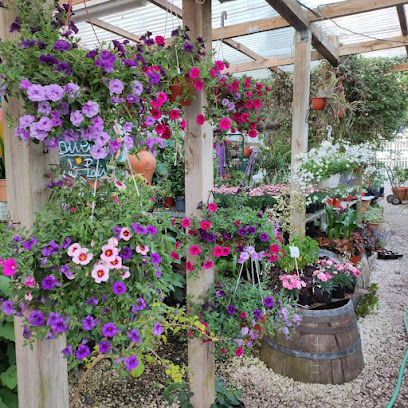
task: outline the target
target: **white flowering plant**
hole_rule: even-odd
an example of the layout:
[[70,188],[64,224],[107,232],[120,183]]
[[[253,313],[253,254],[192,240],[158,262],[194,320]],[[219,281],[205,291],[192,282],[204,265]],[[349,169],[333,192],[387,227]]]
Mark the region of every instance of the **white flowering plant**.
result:
[[333,143],[329,141],[325,141],[317,148],[312,148],[308,153],[304,153],[297,156],[298,163],[295,167],[295,180],[300,188],[305,189],[318,185],[331,176],[337,174],[350,174],[356,171],[359,167],[363,168],[374,161],[375,152],[370,144],[352,145],[346,142],[340,143]]

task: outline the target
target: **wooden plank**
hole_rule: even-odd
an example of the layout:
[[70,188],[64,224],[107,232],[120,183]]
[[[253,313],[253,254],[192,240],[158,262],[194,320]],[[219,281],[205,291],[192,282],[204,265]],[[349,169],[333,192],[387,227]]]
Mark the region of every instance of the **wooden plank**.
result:
[[395,72],[399,72],[408,71],[408,63],[403,63],[401,64],[395,65],[392,70]]
[[[92,18],[92,24],[100,28],[120,36],[121,37],[128,39],[137,43],[141,42],[140,41],[140,37],[136,35],[119,27],[103,21],[98,18]],[[90,23],[91,22],[87,21],[86,22],[90,24]]]
[[312,43],[318,52],[334,66],[338,65],[339,56],[336,48],[325,34],[316,25],[311,23],[306,11],[302,7],[296,0],[266,0],[268,4],[272,7],[292,26],[297,30],[300,31],[307,29],[312,33]]
[[[339,57],[350,55],[368,52],[400,47],[404,46],[404,42],[408,43],[408,36],[397,36],[382,40],[375,40],[365,41],[353,44],[343,45],[339,47]],[[269,68],[279,66],[291,65],[294,64],[294,58],[283,58],[281,59],[273,57],[271,58],[267,58],[262,61],[254,61],[231,65],[227,72],[234,73]],[[405,63],[394,66],[394,71],[403,71],[408,70],[408,66]],[[317,60],[322,59],[322,56],[316,51],[311,51],[311,60]]]
[[[308,125],[307,118],[309,107],[310,86],[311,34],[310,30],[304,30],[295,32],[294,82],[293,87],[292,122],[292,137],[291,160],[291,191],[295,192],[299,190],[293,177],[295,174],[294,168],[298,162],[296,156],[301,153],[306,153],[308,149]],[[295,235],[298,235],[302,240],[305,236],[305,227],[306,209],[304,205],[302,209],[296,204],[299,199],[295,194],[291,194],[291,225]]]
[[178,7],[170,2],[166,0],[149,0],[150,3],[154,4],[164,10],[172,14],[181,19],[183,18],[183,14],[182,9]]
[[[408,26],[407,19],[405,11],[404,5],[397,5],[397,7],[396,7],[400,25],[401,29],[402,35],[407,36],[408,34]],[[405,46],[407,54],[408,56],[408,45]]]
[[[202,114],[206,101],[204,93],[196,93],[196,98],[190,106],[185,107],[185,116],[187,123],[185,134],[185,160],[186,174],[185,178],[186,192],[186,210],[187,216],[201,216],[197,206],[200,201],[207,202],[213,187],[213,136],[212,127],[206,122],[202,125],[197,125],[196,118],[198,114]],[[191,383],[190,388],[193,393],[192,404],[195,408],[209,408],[215,399],[215,359],[213,353],[213,342],[203,343],[198,339],[193,339],[188,341],[188,357]],[[211,38],[211,0],[200,2],[188,0],[183,0],[183,25],[189,26],[191,30],[191,37]],[[214,269],[200,270],[198,279],[187,279],[187,296],[194,302],[199,303],[199,299],[212,284],[214,280]],[[207,52],[211,52],[211,41],[205,43]],[[189,312],[193,312],[193,306],[189,304]],[[186,259],[194,261],[189,254]]]
[[[29,347],[23,346],[24,340],[22,335],[21,318],[15,318],[16,349],[17,363],[18,387],[19,408],[68,408],[68,386],[67,361],[62,357],[61,350],[66,346],[65,336],[61,336],[58,340],[48,340],[35,343],[33,352]],[[51,152],[44,152],[42,144],[26,143],[16,138],[13,129],[9,128],[5,114],[4,119],[4,131],[8,203],[9,212],[11,221],[22,227],[31,227],[34,220],[33,212],[39,210],[45,203],[48,197],[45,187],[47,179],[43,176],[50,172],[49,164],[58,164],[58,148]],[[8,28],[15,17],[3,8],[0,8],[0,37],[4,39],[16,39],[17,36],[8,32]],[[11,99],[8,103],[4,102],[4,111],[17,118],[23,114],[19,100]]]
[[[322,21],[334,18],[357,14],[392,7],[401,4],[407,4],[407,1],[395,0],[376,0],[372,1],[362,0],[348,0],[332,4],[320,6],[312,10],[322,17],[320,17],[309,11],[307,13],[310,22],[318,21]],[[277,16],[268,18],[237,24],[222,28],[213,29],[213,40],[230,38],[282,28],[291,26],[282,16]]]

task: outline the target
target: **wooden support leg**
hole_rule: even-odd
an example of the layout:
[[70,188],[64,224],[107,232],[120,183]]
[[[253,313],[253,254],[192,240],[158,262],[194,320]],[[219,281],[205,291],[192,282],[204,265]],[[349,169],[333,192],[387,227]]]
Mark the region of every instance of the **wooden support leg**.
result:
[[[15,318],[15,325],[19,408],[68,408],[68,384],[67,363],[60,352],[66,345],[65,335],[58,339],[36,342],[33,349],[23,346],[24,340],[22,335],[21,318]],[[7,184],[8,202],[10,221],[18,227],[31,227],[34,220],[34,213],[44,205],[47,199],[45,174],[50,173],[50,164],[59,164],[58,149],[51,152],[44,151],[42,144],[26,143],[17,139],[13,129],[9,128],[6,119],[4,125],[5,155]],[[0,38],[11,39],[13,35],[9,33],[9,27],[15,17],[4,9],[0,7]],[[12,100],[4,104],[4,111],[15,118],[21,117],[22,113],[20,102],[16,100]]]
[[310,79],[311,39],[311,34],[309,30],[296,31],[295,38],[294,77],[292,127],[291,174],[292,174],[291,185],[291,208],[291,225],[295,235],[299,235],[302,240],[305,236],[305,223],[306,211],[304,207],[299,208],[299,199],[302,195],[294,179],[296,175],[294,170],[297,163],[296,155],[307,152],[308,148],[308,126],[307,119],[309,107]]
[[[196,205],[201,201],[207,202],[213,186],[213,136],[211,126],[207,123],[201,126],[196,123],[196,116],[202,113],[206,102],[204,94],[200,93],[190,106],[185,108],[187,124],[185,138],[186,182],[186,211],[188,215],[200,215]],[[215,399],[215,361],[213,352],[213,344],[209,343],[203,344],[198,339],[188,341],[188,353],[189,367],[191,371],[191,391],[195,394],[192,398],[192,403],[195,408],[209,408]],[[205,38],[207,51],[211,51],[211,0],[206,0],[203,4],[190,0],[183,0],[183,24],[189,27],[192,33],[188,33],[192,39],[199,37]],[[198,279],[187,279],[187,293],[194,302],[199,302],[199,298],[211,285],[214,279],[214,270],[201,270]]]

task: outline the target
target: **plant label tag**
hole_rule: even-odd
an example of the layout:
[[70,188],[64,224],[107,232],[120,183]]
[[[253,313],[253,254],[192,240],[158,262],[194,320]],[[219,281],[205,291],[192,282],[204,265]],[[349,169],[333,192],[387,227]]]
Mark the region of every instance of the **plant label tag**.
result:
[[299,248],[294,246],[289,246],[290,252],[290,256],[294,258],[299,258],[300,254]]

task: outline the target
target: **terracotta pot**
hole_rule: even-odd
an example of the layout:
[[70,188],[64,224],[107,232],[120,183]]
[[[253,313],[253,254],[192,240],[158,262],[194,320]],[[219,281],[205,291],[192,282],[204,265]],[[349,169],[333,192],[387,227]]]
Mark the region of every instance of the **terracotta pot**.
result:
[[323,110],[325,107],[327,102],[326,98],[318,97],[312,97],[311,100],[311,104],[312,110]]
[[181,106],[187,106],[191,104],[193,100],[194,92],[193,81],[190,77],[186,76],[183,78],[175,78],[172,80],[172,84],[169,88],[170,91],[169,100],[173,103],[177,101],[177,98],[179,98],[178,101]]
[[[145,178],[147,183],[151,184],[154,172],[156,168],[156,159],[150,151],[146,150],[142,150],[135,155],[128,154],[129,164],[133,171],[140,174]],[[120,149],[115,156],[115,163],[120,156]]]
[[340,119],[342,119],[344,116],[346,112],[346,108],[343,109],[335,112],[335,117],[336,117]]
[[164,207],[167,208],[174,207],[175,205],[175,199],[172,197],[164,197],[163,202]]
[[6,179],[0,179],[0,201],[5,202],[7,202],[7,183]]
[[356,265],[360,262],[361,258],[361,255],[355,255],[350,258],[350,262],[355,265]]
[[248,145],[246,146],[245,147],[244,152],[244,156],[245,158],[249,158],[252,152],[252,148]]
[[407,195],[407,187],[396,187],[396,194],[399,198],[401,201],[405,200],[405,199]]
[[367,209],[370,205],[371,201],[372,200],[362,200],[362,207]]

